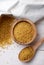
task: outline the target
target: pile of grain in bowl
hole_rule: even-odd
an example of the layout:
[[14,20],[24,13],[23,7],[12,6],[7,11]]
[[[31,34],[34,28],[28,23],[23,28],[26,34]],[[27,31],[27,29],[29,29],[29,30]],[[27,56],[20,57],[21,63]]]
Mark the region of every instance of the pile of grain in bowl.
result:
[[25,21],[21,21],[17,23],[14,28],[14,34],[13,32],[15,40],[21,43],[27,43],[31,41],[34,35],[34,31],[33,27],[29,22]]
[[34,51],[32,47],[27,47],[23,49],[22,49],[21,53],[20,51],[18,58],[19,56],[19,60],[24,61],[30,59],[28,60],[32,59],[32,58],[34,55]]

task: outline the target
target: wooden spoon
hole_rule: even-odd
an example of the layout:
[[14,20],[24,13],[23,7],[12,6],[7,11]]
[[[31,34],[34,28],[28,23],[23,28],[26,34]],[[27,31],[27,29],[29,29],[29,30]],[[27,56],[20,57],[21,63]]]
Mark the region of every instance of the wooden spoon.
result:
[[18,56],[19,60],[23,62],[27,62],[31,60],[34,56],[36,51],[41,44],[43,43],[44,39],[43,37],[41,40],[40,40],[32,46],[27,47],[21,50]]

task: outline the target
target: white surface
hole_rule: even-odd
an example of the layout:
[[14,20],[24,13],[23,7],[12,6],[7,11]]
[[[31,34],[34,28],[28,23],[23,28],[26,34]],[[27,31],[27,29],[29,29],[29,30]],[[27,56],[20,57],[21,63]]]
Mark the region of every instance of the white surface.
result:
[[[13,45],[10,46],[8,48],[2,49],[2,48],[0,48],[0,65],[19,65],[20,64],[20,65],[44,65],[44,51],[43,51],[44,50],[44,44],[38,50],[33,60],[30,62],[29,63],[23,63],[18,60],[18,54],[22,48],[26,47],[22,45],[19,45],[20,44],[14,43]],[[40,19],[38,17],[41,17],[42,14],[44,16],[44,7],[40,6],[40,10],[39,10],[39,8],[36,9],[37,9],[32,11],[32,10],[30,10],[27,12],[27,15],[26,14],[21,16],[25,16],[26,15],[27,16],[27,19],[29,15],[28,14],[32,15],[29,18],[31,18],[31,20],[35,21],[36,20],[37,21],[37,19]],[[44,37],[44,20],[40,22],[38,22],[38,24],[36,24],[37,30],[39,35],[38,37],[40,38]],[[3,5],[1,3],[3,0],[0,1],[0,10],[4,10],[4,11],[7,11],[8,10],[8,6],[10,5],[8,4],[8,6],[7,5],[5,6],[5,5]],[[27,0],[19,0],[22,1],[23,3],[26,3],[27,2],[27,3],[30,3],[28,1],[31,1],[29,0],[27,1]],[[41,1],[43,2],[43,0],[34,0],[32,2],[37,2],[37,1],[40,1],[39,4],[40,4]],[[37,12],[39,14],[40,11],[41,11],[41,14],[39,16],[37,15]],[[11,3],[14,3],[16,0],[14,0],[15,1],[11,0]],[[14,10],[13,14],[17,13],[16,14],[19,14],[19,12],[18,13],[15,12]],[[8,1],[8,0],[4,0],[5,2],[2,3],[5,3],[6,2],[7,3],[6,1]],[[24,13],[21,11],[21,14]],[[36,13],[33,13],[33,12],[36,12]],[[36,16],[37,16],[37,19],[36,19]],[[32,18],[34,18],[33,20]],[[32,13],[29,12],[32,12]],[[6,7],[7,6],[7,8]],[[33,17],[33,16],[35,16]],[[13,2],[12,1],[13,1]],[[10,3],[10,2],[9,3]],[[21,5],[22,5],[22,4]],[[2,5],[2,6],[1,6]],[[33,7],[32,7],[33,8]],[[17,9],[17,8],[16,8]],[[19,8],[18,8],[19,9]],[[22,9],[21,9],[22,10]],[[13,11],[13,10],[12,10]],[[33,14],[32,13],[33,13]],[[34,18],[35,17],[35,18]],[[37,39],[37,38],[36,38]],[[42,50],[42,51],[41,51]]]
[[6,11],[18,1],[19,0],[0,0],[0,10],[5,11]]
[[[33,21],[33,22],[36,22],[36,20],[40,19],[42,17],[44,16],[44,13],[42,14],[42,12],[44,12],[44,5],[42,4],[40,5],[40,3],[44,3],[44,0],[38,0],[38,1],[34,0],[33,1],[32,0],[30,1],[30,0],[16,0],[14,1],[14,0],[2,0],[0,1],[0,11],[3,11],[3,13],[11,13],[16,16],[24,17],[27,18]],[[31,2],[34,3],[30,6],[30,4]],[[39,5],[33,5],[33,4],[36,4],[39,3]],[[15,5],[17,3],[17,5]],[[18,3],[17,2],[18,2]],[[12,8],[11,7],[12,7]],[[10,10],[9,9],[10,9]],[[9,10],[9,11],[8,11]],[[2,13],[2,12],[1,13]]]
[[[44,36],[44,19],[41,21],[37,22],[37,26],[36,24],[38,34],[38,38],[43,38]],[[44,50],[44,43],[40,46],[39,50]]]
[[27,18],[33,21],[34,22],[35,22],[39,19],[44,16],[44,13],[41,12],[44,12],[44,5],[32,5],[34,4],[30,5],[28,1],[28,3],[26,2],[24,2],[20,1],[22,2],[18,1],[20,2],[15,6],[17,7],[13,6],[11,9],[11,13],[16,16],[21,16],[19,17]]
[[7,50],[3,51],[0,52],[0,65],[20,65],[18,64],[23,65],[44,65],[44,52],[42,51],[37,51],[36,55],[35,56],[31,62],[27,63],[23,63],[18,60],[18,54],[21,49],[19,48],[21,47],[14,47],[16,48],[12,47],[13,48],[9,47]]

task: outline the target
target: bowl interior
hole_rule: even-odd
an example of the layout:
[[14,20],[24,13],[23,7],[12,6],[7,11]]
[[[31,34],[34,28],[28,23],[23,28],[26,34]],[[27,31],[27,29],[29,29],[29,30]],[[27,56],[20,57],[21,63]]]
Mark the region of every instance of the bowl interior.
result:
[[[20,44],[29,44],[34,41],[34,40],[36,37],[37,33],[35,24],[30,20],[26,19],[19,19],[21,20],[16,20],[16,21],[13,26],[13,37],[14,41]],[[23,22],[23,21],[31,24],[34,30],[34,34],[32,40],[28,41],[30,42],[25,43],[17,41],[14,35],[14,30],[15,26],[21,22]]]

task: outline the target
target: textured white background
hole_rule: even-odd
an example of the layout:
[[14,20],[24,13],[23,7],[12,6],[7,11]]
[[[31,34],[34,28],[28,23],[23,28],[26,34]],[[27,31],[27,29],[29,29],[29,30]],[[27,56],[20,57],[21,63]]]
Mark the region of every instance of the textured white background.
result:
[[[23,63],[18,60],[18,54],[22,48],[24,48],[26,46],[20,45],[15,43],[7,48],[4,49],[0,48],[0,65],[19,65],[20,64],[20,65],[44,65],[44,42],[42,45],[38,50],[33,60],[30,62],[29,63]],[[39,19],[41,16],[44,16],[44,7],[40,6],[40,9],[39,8],[32,11],[32,10],[30,10],[27,12],[27,14],[21,15],[26,12],[24,11],[24,4],[29,4],[30,2],[31,4],[33,3],[34,5],[35,3],[37,4],[37,3],[40,4],[40,3],[43,4],[44,3],[44,0],[31,0],[31,1],[30,0],[20,0],[20,3],[23,3],[23,4],[20,4],[10,12],[14,14],[17,16],[18,15],[19,16],[25,17],[25,15],[26,15],[27,18],[31,19],[32,21],[34,21],[34,22],[37,21],[37,19]],[[0,13],[4,13],[4,12],[1,12],[1,11],[7,11],[14,3],[16,3],[18,0],[0,0]],[[44,19],[42,21],[36,22],[36,27],[37,27],[37,30],[39,35],[38,36],[39,38],[43,38],[44,37]],[[34,11],[36,12],[33,14]],[[20,13],[19,13],[19,10],[20,10]],[[31,16],[29,16],[29,13]],[[30,12],[32,12],[32,14]],[[37,15],[36,13],[38,13]],[[23,8],[22,5],[23,5]],[[21,6],[19,7],[19,6]],[[38,14],[40,14],[38,15]],[[33,19],[33,18],[35,18]],[[34,17],[33,17],[34,16]],[[37,38],[36,38],[37,39]]]

